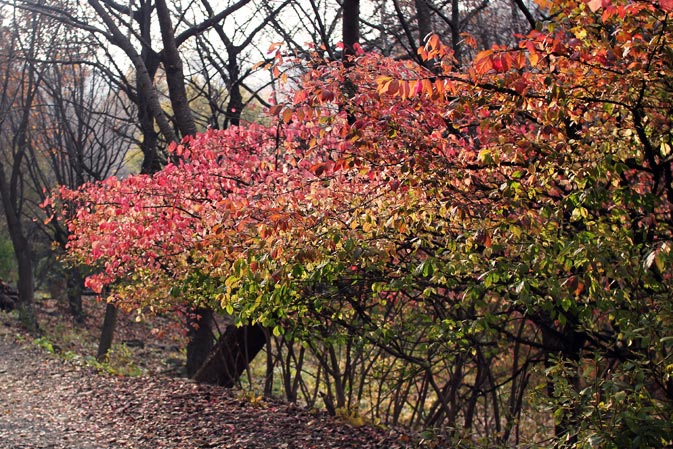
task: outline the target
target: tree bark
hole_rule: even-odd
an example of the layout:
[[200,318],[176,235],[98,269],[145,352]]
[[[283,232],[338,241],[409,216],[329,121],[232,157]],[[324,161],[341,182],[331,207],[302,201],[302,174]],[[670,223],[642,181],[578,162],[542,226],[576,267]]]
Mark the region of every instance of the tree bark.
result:
[[239,126],[241,114],[243,106],[243,99],[239,83],[240,75],[240,71],[237,57],[240,51],[238,48],[233,45],[227,45],[228,58],[227,65],[227,70],[230,82],[228,87],[229,93],[229,100],[225,116],[225,127],[234,126]]
[[[158,145],[159,135],[155,128],[155,119],[150,106],[150,99],[138,77],[136,77],[136,82],[138,114],[139,126],[142,134],[141,149],[144,157],[141,169],[141,174],[152,174],[161,170],[164,162],[159,152]],[[151,30],[152,18],[152,10],[150,2],[141,2],[139,9],[135,15],[140,27],[140,32],[143,42],[151,42],[152,36]],[[160,56],[148,45],[143,45],[140,55],[142,61],[147,70],[147,75],[153,80],[160,65]]]
[[212,309],[205,307],[193,309],[191,316],[188,317],[188,330],[189,341],[187,345],[187,356],[186,367],[188,376],[193,377],[207,360],[214,346],[214,341],[212,328],[213,320],[213,313]]
[[127,37],[120,30],[113,19],[101,5],[98,0],[87,0],[105,24],[109,33],[107,36],[109,41],[124,51],[131,61],[135,68],[138,86],[144,93],[147,99],[149,109],[157,122],[160,131],[168,142],[177,141],[177,137],[165,113],[161,107],[157,93],[147,68],[143,60]]
[[19,313],[20,320],[27,330],[32,333],[39,333],[39,328],[34,309],[34,300],[33,267],[32,257],[28,242],[25,238],[20,237],[21,243],[15,243],[15,250],[17,254],[18,270],[18,284],[19,300],[17,306]]
[[101,361],[105,358],[110,349],[112,344],[118,311],[118,310],[112,303],[107,303],[106,305],[104,321],[102,327],[96,359]]
[[[9,234],[12,241],[18,268],[18,283],[17,287],[19,296],[17,307],[19,311],[20,320],[29,332],[37,333],[39,329],[33,306],[34,298],[33,271],[32,251],[21,219],[24,200],[22,193],[23,188],[23,167],[29,142],[28,135],[31,110],[37,93],[37,82],[33,66],[24,67],[20,76],[24,87],[18,104],[8,100],[11,95],[8,95],[8,81],[11,68],[10,59],[8,59],[6,70],[3,75],[6,79],[3,83],[3,108],[7,107],[9,111],[16,110],[18,124],[9,131],[14,133],[8,141],[9,148],[5,148],[11,158],[8,164],[0,163],[0,194],[5,214]],[[29,55],[33,54],[37,42],[33,38],[29,43],[30,47],[24,50]],[[15,51],[12,46],[9,52]]]
[[460,65],[462,57],[461,40],[460,34],[461,30],[460,9],[460,0],[452,0],[451,17],[451,32],[452,48],[454,52],[454,56],[456,60]]
[[[4,208],[9,233],[12,241],[18,269],[18,299],[17,306],[20,320],[27,330],[32,333],[37,333],[39,329],[34,309],[34,288],[32,252],[28,241],[25,235],[19,211],[13,194],[5,174],[3,164],[0,162],[0,194]],[[18,170],[20,163],[20,155],[15,155],[19,160],[15,160],[14,169]]]
[[169,10],[165,0],[157,0],[155,2],[162,40],[164,47],[162,52],[163,64],[165,70],[170,99],[177,126],[183,137],[196,134],[196,127],[187,96],[185,85],[185,80],[182,60],[178,51]]
[[70,269],[66,269],[65,273],[66,279],[66,295],[70,312],[76,322],[81,324],[84,320],[85,316],[83,309],[82,299],[83,281],[82,275],[77,267]]
[[[567,317],[568,323],[560,328],[556,326],[551,318],[543,316],[536,321],[541,330],[544,352],[544,361],[546,369],[551,367],[555,356],[571,363],[577,363],[581,357],[582,349],[586,343],[587,335],[582,331],[577,329],[577,318],[573,316]],[[576,442],[576,436],[573,430],[577,428],[580,417],[576,412],[572,411],[564,414],[560,422],[555,423],[555,436],[560,437],[567,436],[569,443]],[[579,373],[575,372],[569,375],[568,382],[575,390],[579,392],[580,384]],[[554,379],[553,375],[547,375],[547,392],[550,398],[554,397]]]
[[257,324],[238,327],[232,325],[228,326],[210,355],[202,366],[192,377],[196,381],[230,388],[236,385],[238,380],[249,364],[265,345],[267,341],[263,326]]
[[416,13],[417,17],[417,21],[419,37],[419,41],[420,45],[423,45],[428,35],[432,33],[432,29],[431,12],[429,5],[427,4],[427,0],[415,0]]
[[343,5],[343,34],[344,56],[351,56],[355,55],[355,44],[359,44],[359,8],[360,4],[359,0],[344,0]]
[[[425,43],[425,39],[433,32],[431,16],[431,10],[427,2],[429,0],[415,0],[419,40],[419,46],[423,46]],[[421,61],[424,66],[430,70],[433,70],[434,63],[430,60]]]

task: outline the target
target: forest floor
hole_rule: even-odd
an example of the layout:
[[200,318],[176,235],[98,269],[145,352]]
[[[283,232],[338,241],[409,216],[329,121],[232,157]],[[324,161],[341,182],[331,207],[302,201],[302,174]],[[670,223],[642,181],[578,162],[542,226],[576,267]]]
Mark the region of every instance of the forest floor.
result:
[[83,332],[82,329],[98,329],[101,312],[90,313],[104,306],[95,303],[87,305],[91,321],[80,327],[63,321],[61,312],[54,303],[39,303],[40,321],[45,336],[36,339],[23,333],[13,314],[0,313],[0,449],[108,449],[126,448],[143,449],[180,448],[393,448],[420,447],[408,435],[374,426],[355,426],[345,420],[283,402],[265,399],[237,390],[197,384],[179,376],[179,347],[150,327],[134,322],[133,317],[121,316],[116,338],[142,344],[138,349],[145,352],[142,364],[137,364],[125,345],[118,345],[109,364],[96,365],[92,358],[82,355],[82,351],[95,352],[95,332]]

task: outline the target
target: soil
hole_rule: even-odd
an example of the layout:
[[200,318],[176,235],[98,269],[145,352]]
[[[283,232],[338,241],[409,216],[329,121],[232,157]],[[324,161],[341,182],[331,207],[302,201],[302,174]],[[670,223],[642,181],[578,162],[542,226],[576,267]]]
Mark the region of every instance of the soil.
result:
[[[407,434],[371,426],[354,426],[345,420],[290,404],[248,395],[236,390],[198,384],[174,375],[178,372],[171,365],[175,356],[170,340],[151,341],[157,333],[153,327],[137,323],[129,317],[120,319],[120,337],[143,343],[136,350],[146,352],[146,366],[135,368],[145,375],[131,376],[105,373],[88,365],[75,351],[91,345],[84,336],[78,344],[73,336],[63,339],[62,348],[45,338],[35,339],[24,334],[13,316],[2,313],[0,317],[0,449],[41,448],[72,449],[135,448],[139,449],[182,448],[385,448],[418,447]],[[57,321],[61,334],[86,335],[65,326],[55,318],[63,316],[53,305],[42,303],[40,309],[40,320],[53,330]],[[152,351],[153,346],[160,346],[164,351]],[[91,318],[94,328],[100,318]]]

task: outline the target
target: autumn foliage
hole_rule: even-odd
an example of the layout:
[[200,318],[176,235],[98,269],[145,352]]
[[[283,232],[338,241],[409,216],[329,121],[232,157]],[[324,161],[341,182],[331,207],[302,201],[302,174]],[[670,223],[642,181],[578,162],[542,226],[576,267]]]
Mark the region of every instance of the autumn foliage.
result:
[[271,126],[253,125],[208,131],[170,147],[174,162],[155,175],[108,180],[55,194],[47,206],[59,206],[71,227],[70,257],[95,268],[87,283],[95,292],[109,286],[112,300],[127,308],[158,311],[205,303],[234,316],[239,323],[255,322],[312,344],[322,339],[384,349],[363,385],[376,383],[377,362],[407,368],[389,388],[409,388],[418,404],[402,401],[396,422],[443,429],[446,434],[488,444],[509,444],[550,434],[570,444],[610,447],[651,447],[671,444],[673,395],[671,268],[673,183],[672,156],[673,39],[670,2],[591,0],[542,3],[552,19],[520,39],[519,46],[481,51],[470,66],[460,69],[437,35],[418,51],[435,70],[373,54],[358,55],[353,66],[324,60],[305,73],[301,87],[270,111],[275,119]]

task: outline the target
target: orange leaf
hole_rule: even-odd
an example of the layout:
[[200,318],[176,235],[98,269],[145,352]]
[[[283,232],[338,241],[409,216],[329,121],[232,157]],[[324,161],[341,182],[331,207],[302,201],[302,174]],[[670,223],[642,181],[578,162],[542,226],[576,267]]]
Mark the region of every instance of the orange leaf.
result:
[[267,54],[269,54],[279,49],[284,44],[281,42],[275,42],[271,43],[267,51]]
[[388,92],[391,83],[393,79],[392,77],[388,76],[380,76],[376,78],[376,82],[378,87],[377,90],[379,94],[384,94]]
[[477,74],[481,75],[485,74],[493,69],[493,62],[491,57],[493,52],[490,50],[484,50],[477,55],[474,60],[474,67],[477,73]]
[[292,109],[288,108],[287,108],[283,111],[282,115],[282,119],[284,123],[289,123],[292,118],[293,114],[294,111]]
[[439,79],[437,79],[434,84],[435,86],[435,90],[438,95],[443,96],[445,93],[445,85],[443,81]]
[[327,169],[327,165],[323,163],[313,165],[310,169],[310,171],[314,173],[317,177],[321,176],[325,171]]
[[492,67],[498,72],[501,73],[509,71],[511,64],[511,54],[502,52],[504,53],[499,53],[493,56],[491,60]]
[[402,99],[406,99],[410,97],[410,90],[409,82],[405,81],[401,81],[399,84],[400,95]]
[[529,52],[528,56],[531,67],[536,67],[539,62],[541,58],[539,53],[536,51],[532,52]]
[[484,238],[484,245],[486,248],[490,248],[492,245],[492,238],[490,234],[486,234]]
[[423,87],[423,91],[428,97],[432,97],[433,91],[432,83],[433,82],[428,79],[423,79],[422,81]]
[[581,279],[578,283],[577,287],[574,292],[575,295],[578,296],[584,291],[584,286],[585,288],[584,282],[582,282]]
[[412,88],[412,95],[416,96],[421,94],[423,91],[423,85],[421,80],[417,80],[412,82],[413,87]]
[[426,44],[426,48],[429,50],[433,49],[437,49],[441,44],[439,37],[437,34],[433,34],[428,37]]

